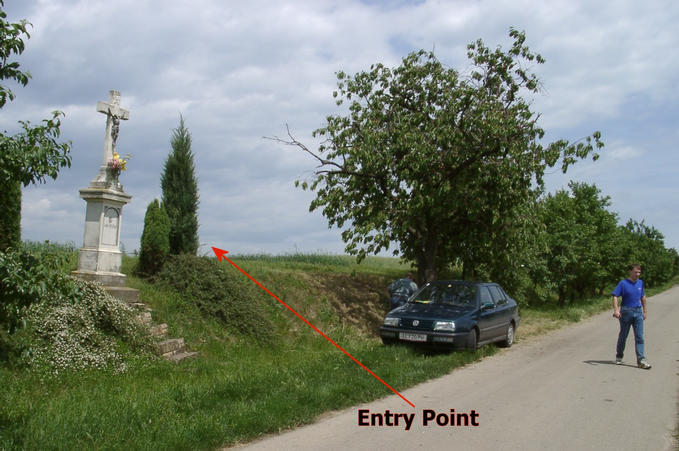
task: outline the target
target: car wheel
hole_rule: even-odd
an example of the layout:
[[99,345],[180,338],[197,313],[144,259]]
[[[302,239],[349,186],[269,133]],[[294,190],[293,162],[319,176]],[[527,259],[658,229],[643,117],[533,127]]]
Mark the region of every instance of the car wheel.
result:
[[505,335],[505,339],[500,343],[502,347],[511,347],[514,341],[514,335],[515,331],[513,322],[508,325],[508,327]]
[[476,329],[472,328],[467,337],[466,346],[466,348],[475,351],[478,347],[477,334]]

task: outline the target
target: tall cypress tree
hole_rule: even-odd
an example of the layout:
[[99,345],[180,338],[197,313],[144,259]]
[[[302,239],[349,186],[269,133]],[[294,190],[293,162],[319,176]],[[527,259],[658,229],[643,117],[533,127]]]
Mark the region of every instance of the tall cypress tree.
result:
[[170,219],[170,254],[177,254],[185,253],[195,255],[198,248],[198,223],[197,212],[199,199],[197,181],[195,176],[194,155],[191,150],[191,136],[185,125],[183,118],[180,114],[180,125],[173,132],[171,140],[172,151],[168,156],[161,179],[162,197],[162,203]]

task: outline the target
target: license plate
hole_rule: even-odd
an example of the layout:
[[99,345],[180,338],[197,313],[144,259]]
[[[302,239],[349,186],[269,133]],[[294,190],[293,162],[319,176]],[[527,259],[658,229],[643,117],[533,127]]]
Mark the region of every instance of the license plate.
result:
[[404,332],[400,332],[398,337],[402,340],[417,342],[426,342],[428,337],[424,334],[408,333]]

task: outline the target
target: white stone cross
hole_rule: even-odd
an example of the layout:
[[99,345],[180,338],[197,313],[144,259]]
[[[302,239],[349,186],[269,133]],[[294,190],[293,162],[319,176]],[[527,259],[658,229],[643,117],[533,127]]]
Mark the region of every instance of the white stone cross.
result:
[[120,107],[120,92],[111,89],[110,94],[109,103],[99,101],[97,104],[97,112],[103,113],[107,115],[103,165],[107,165],[109,161],[113,159],[113,154],[116,149],[116,145],[119,129],[120,120],[129,120],[129,111]]
[[112,181],[109,179],[107,169],[109,162],[113,160],[113,155],[116,150],[116,143],[119,131],[120,120],[129,120],[129,111],[120,107],[120,92],[111,89],[108,103],[100,101],[97,104],[97,111],[107,115],[103,160],[98,174],[90,183],[90,187],[108,187]]

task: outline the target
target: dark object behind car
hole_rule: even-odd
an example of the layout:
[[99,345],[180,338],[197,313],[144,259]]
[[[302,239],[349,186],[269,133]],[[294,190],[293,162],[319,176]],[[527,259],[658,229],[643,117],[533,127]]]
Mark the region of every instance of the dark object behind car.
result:
[[425,285],[412,296],[406,304],[391,311],[386,316],[383,325],[380,329],[380,336],[385,344],[404,342],[451,347],[459,349],[476,349],[485,343],[498,342],[507,348],[513,344],[515,332],[520,322],[519,309],[515,300],[508,296],[497,283],[457,281],[435,281]]

